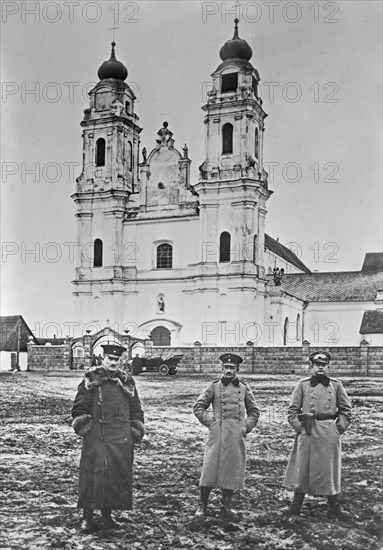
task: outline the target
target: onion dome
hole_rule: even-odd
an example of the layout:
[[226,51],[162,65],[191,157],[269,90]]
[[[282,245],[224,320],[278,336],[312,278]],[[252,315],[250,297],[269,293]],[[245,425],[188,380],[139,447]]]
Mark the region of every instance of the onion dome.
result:
[[220,51],[220,56],[223,61],[230,59],[243,59],[249,61],[252,56],[252,50],[248,43],[244,40],[239,38],[238,33],[238,27],[239,19],[234,20],[235,25],[235,29],[233,39],[226,42],[222,47]]
[[123,81],[127,78],[128,73],[127,69],[124,64],[116,60],[115,53],[115,42],[111,42],[112,47],[111,56],[109,60],[104,62],[100,67],[98,71],[98,76],[100,80],[107,79],[111,78],[116,79]]

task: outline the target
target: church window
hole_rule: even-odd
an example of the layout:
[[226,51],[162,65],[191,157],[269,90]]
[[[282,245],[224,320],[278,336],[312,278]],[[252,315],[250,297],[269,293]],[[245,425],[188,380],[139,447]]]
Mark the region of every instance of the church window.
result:
[[99,138],[96,142],[96,167],[105,166],[105,141],[103,138]]
[[167,243],[163,243],[157,247],[157,260],[156,264],[158,269],[172,269],[172,255],[173,249],[171,245]]
[[94,244],[94,261],[93,263],[94,267],[102,267],[103,263],[103,243],[101,239],[95,239]]
[[128,114],[129,116],[130,112],[130,104],[127,100],[125,103],[125,108],[126,114]]
[[132,145],[131,142],[128,142],[127,149],[127,167],[129,171],[132,171],[133,157]]
[[238,86],[238,73],[228,73],[230,74],[226,74],[222,75],[221,86],[221,93],[236,91]]
[[225,154],[232,154],[233,152],[233,128],[232,124],[228,123],[226,123],[222,128],[222,153]]
[[285,318],[285,319],[283,331],[283,345],[287,345],[287,334],[289,322],[288,317]]
[[170,332],[167,328],[162,326],[158,326],[152,330],[150,335],[153,341],[153,345],[156,346],[170,346],[171,344],[171,336]]
[[257,127],[255,130],[255,145],[254,150],[255,156],[258,160],[259,156],[259,132]]
[[230,262],[230,245],[231,237],[229,233],[227,232],[222,232],[220,236],[220,262]]

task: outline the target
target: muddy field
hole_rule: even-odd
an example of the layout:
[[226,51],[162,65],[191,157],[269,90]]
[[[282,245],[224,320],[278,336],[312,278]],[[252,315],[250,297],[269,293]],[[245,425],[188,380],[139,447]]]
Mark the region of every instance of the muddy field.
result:
[[302,516],[297,518],[284,517],[279,511],[292,496],[281,488],[281,482],[294,436],[285,419],[289,396],[298,376],[244,376],[252,388],[262,409],[261,421],[248,438],[247,488],[235,498],[235,507],[239,514],[237,521],[223,521],[219,515],[219,494],[212,493],[209,518],[200,520],[193,517],[198,504],[198,486],[206,429],[192,416],[192,405],[199,393],[213,378],[205,376],[178,376],[161,378],[158,374],[137,376],[137,385],[145,410],[147,434],[135,452],[135,471],[134,511],[115,514],[124,527],[119,531],[99,531],[85,535],[79,532],[81,513],[76,507],[78,470],[81,442],[70,427],[70,408],[80,379],[73,377],[46,377],[24,373],[15,375],[4,373],[0,377],[2,399],[1,424],[2,526],[1,549],[41,550],[59,548],[69,550],[139,549],[144,550],[186,549],[201,550],[280,550],[284,549],[363,550],[381,549],[383,504],[382,487],[382,379],[342,379],[354,405],[354,422],[343,439],[343,507],[352,514],[348,523],[328,520],[325,499],[306,499]]

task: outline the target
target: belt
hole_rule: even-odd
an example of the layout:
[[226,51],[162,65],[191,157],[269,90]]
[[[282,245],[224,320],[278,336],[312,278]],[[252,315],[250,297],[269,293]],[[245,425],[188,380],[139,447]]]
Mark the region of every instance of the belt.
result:
[[332,419],[336,419],[338,416],[338,414],[337,413],[333,414],[328,414],[325,413],[321,414],[314,414],[314,419],[318,421],[328,420]]

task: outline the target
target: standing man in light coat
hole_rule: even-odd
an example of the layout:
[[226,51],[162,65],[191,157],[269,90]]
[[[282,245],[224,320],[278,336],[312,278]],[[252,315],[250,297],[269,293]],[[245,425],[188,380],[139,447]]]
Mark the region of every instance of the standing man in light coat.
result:
[[296,435],[283,483],[284,487],[294,491],[293,503],[282,511],[287,514],[299,515],[305,494],[327,497],[329,506],[328,515],[342,519],[347,519],[347,515],[342,511],[340,498],[341,484],[341,436],[347,429],[351,420],[351,403],[341,381],[328,377],[331,357],[327,350],[311,353],[310,357],[312,376],[300,381],[293,391],[290,401],[288,412],[288,421],[295,431]]
[[[222,500],[221,513],[225,516],[231,514],[231,502],[234,491],[243,489],[245,477],[246,455],[246,437],[257,424],[260,412],[252,392],[248,385],[237,377],[239,365],[243,360],[240,356],[231,353],[227,353],[220,356],[222,363],[223,377],[211,383],[199,397],[194,405],[193,412],[200,422],[209,429],[205,449],[202,472],[200,480],[200,494],[201,504],[195,515],[200,516],[207,516],[207,505],[210,492],[215,487],[222,489]],[[208,411],[211,404],[213,411]]]

